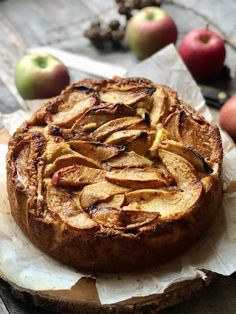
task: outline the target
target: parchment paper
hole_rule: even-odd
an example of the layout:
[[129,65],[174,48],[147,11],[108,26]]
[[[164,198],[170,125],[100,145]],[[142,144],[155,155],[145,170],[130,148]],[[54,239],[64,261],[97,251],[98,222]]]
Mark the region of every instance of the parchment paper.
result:
[[[224,193],[221,207],[215,221],[205,238],[199,242],[185,254],[171,262],[160,267],[134,274],[108,275],[99,275],[96,279],[96,286],[102,304],[110,304],[133,297],[161,293],[169,286],[174,283],[199,277],[205,278],[205,273],[199,269],[209,270],[224,275],[229,275],[236,271],[236,198],[236,189],[232,188],[236,180],[236,170],[234,166],[236,159],[236,149],[232,141],[223,131],[222,136],[224,151],[223,173]],[[0,144],[0,202],[1,206],[0,215],[0,270],[3,276],[23,287],[37,290],[60,289],[68,289],[78,281],[81,277],[86,275],[62,265],[48,257],[32,245],[15,224],[10,214],[6,191],[5,176],[5,162],[6,146]],[[183,99],[203,114],[210,121],[212,116],[205,104],[199,89],[184,65],[173,46],[169,46],[133,68],[126,74],[132,76],[141,76],[149,78],[158,83],[166,84],[177,90]],[[20,111],[14,114],[5,117],[4,124],[11,134],[28,114]]]

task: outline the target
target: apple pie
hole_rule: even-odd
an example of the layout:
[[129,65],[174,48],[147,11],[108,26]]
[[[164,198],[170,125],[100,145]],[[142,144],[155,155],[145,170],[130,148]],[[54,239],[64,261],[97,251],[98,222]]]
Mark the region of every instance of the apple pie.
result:
[[50,100],[19,128],[9,141],[9,149],[7,159],[7,178],[9,199],[14,219],[30,240],[47,254],[68,265],[84,271],[95,272],[119,272],[143,269],[168,261],[186,250],[202,236],[210,225],[216,213],[221,197],[222,144],[218,127],[208,123],[202,115],[180,100],[176,92],[167,86],[155,84],[147,79],[139,78],[115,78],[106,80],[96,80],[86,79],[71,85],[57,97]]

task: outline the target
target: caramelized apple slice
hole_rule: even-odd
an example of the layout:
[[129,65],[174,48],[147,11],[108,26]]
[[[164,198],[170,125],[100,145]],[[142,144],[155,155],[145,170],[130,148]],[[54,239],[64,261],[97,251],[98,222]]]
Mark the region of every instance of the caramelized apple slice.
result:
[[149,150],[151,154],[151,156],[156,157],[158,157],[158,148],[162,147],[161,146],[161,143],[168,138],[169,132],[165,129],[163,128],[162,124],[158,124],[156,127],[156,133],[155,138]]
[[210,158],[212,154],[214,149],[214,140],[215,136],[214,132],[217,130],[211,130],[209,125],[206,123],[203,124],[194,120],[190,114],[183,111],[182,112],[178,125],[178,132],[180,141],[183,142],[185,146],[189,146],[195,149],[205,158]]
[[180,137],[178,127],[179,121],[182,113],[180,112],[175,112],[171,114],[166,118],[164,125],[164,127],[168,132],[170,140],[171,139],[175,140],[180,141]]
[[157,88],[154,94],[153,95],[153,104],[152,109],[150,114],[151,124],[151,125],[155,127],[158,122],[162,122],[163,117],[167,117],[166,116],[168,113],[168,98],[163,88]]
[[171,177],[169,176],[167,172],[162,169],[152,168],[127,168],[120,170],[114,170],[106,173],[105,177],[108,181],[124,186],[137,189],[146,187],[149,188],[156,188],[162,186],[166,186],[170,185],[173,181]]
[[150,147],[155,135],[155,131],[150,131],[148,132],[144,131],[140,131],[140,133],[126,140],[125,144],[127,148],[127,151],[133,151],[140,155],[145,155],[148,151],[149,147]]
[[66,224],[75,229],[90,229],[98,227],[98,224],[90,218],[88,214],[84,212],[79,212],[81,213],[71,216],[61,216],[61,218]]
[[46,184],[46,197],[48,209],[51,213],[64,216],[69,216],[77,214],[79,210],[78,209],[76,205],[72,200],[70,194],[65,190],[60,188],[56,188],[52,185],[49,183],[50,184]]
[[128,130],[133,130],[148,131],[150,130],[149,125],[150,127],[149,121],[148,123],[149,119],[147,115],[146,114],[147,119],[145,120],[143,119],[139,122],[131,125],[126,128]]
[[49,124],[53,124],[58,126],[67,127],[67,128],[72,126],[75,121],[87,110],[92,107],[97,103],[97,98],[92,95],[87,95],[79,93],[72,93],[66,102],[60,105],[59,105],[57,113],[50,115],[46,118],[46,122]]
[[125,195],[123,194],[118,194],[113,196],[107,200],[97,204],[96,207],[99,208],[120,208],[124,205],[125,201]]
[[[32,186],[37,188],[40,192],[40,183],[37,179],[42,180],[42,171],[41,171],[44,167],[44,162],[39,159],[45,147],[45,139],[42,134],[43,133],[35,132],[37,133],[25,135],[25,138],[23,138],[13,147],[11,158],[11,172],[14,177],[13,179],[16,190],[20,190],[24,189],[30,199],[33,203],[33,196],[36,192],[36,189],[31,189]],[[28,189],[29,185],[31,187]],[[12,145],[12,143],[9,144]]]
[[58,157],[53,163],[46,166],[45,170],[44,177],[48,177],[52,175],[55,172],[63,168],[76,164],[85,166],[93,168],[101,168],[101,166],[98,162],[94,160],[84,156],[78,153],[73,153],[75,154],[68,154]]
[[203,187],[201,181],[196,181],[190,183],[183,188],[185,189],[177,190],[140,190],[131,192],[126,194],[126,199],[129,204],[128,206],[124,206],[122,210],[137,210],[151,212],[158,212],[161,216],[161,218],[173,218],[179,214],[184,213],[190,210],[193,206],[197,206],[201,200],[201,198],[203,191]]
[[105,181],[101,181],[103,182],[100,182],[85,186],[81,192],[80,197],[80,202],[82,207],[85,208],[106,200],[116,194],[119,194],[124,193],[130,191],[130,189],[125,187],[122,187],[112,183]]
[[172,140],[164,140],[161,144],[162,148],[171,152],[179,155],[190,162],[198,171],[203,172],[210,174],[214,171],[213,170],[207,163],[204,159],[194,148],[187,146],[187,147],[182,144]]
[[174,217],[179,214],[187,212],[193,208],[193,207],[198,205],[201,200],[202,195],[203,191],[202,183],[199,181],[193,182],[185,186],[185,188],[181,190],[177,191],[169,191],[165,193],[165,191],[160,195],[152,200],[141,204],[141,210],[160,213],[161,217],[164,218],[170,217]]
[[27,165],[29,160],[30,148],[30,143],[26,141],[22,140],[15,146],[14,152],[15,162],[16,175],[15,178],[16,179],[15,183],[17,184],[19,183],[25,189],[28,185],[30,177],[29,178],[29,173]]
[[134,230],[138,231],[137,229],[145,225],[150,223],[159,217],[158,213],[143,212],[127,211],[117,210],[116,208],[106,207],[100,208],[96,207],[92,207],[88,209],[89,215],[100,225],[105,226],[103,227],[110,228],[120,230]]
[[133,77],[127,78],[113,77],[113,79],[109,80],[106,81],[106,84],[103,84],[102,88],[105,88],[105,90],[127,91],[137,90],[137,87],[142,89],[151,88],[155,88],[153,82],[148,79],[143,78],[139,78]]
[[[123,131],[119,131],[115,132],[108,137],[105,141],[105,143],[110,144],[119,144],[129,139],[131,139],[135,137],[140,136],[140,132],[141,133],[144,131],[136,130],[121,130]],[[147,133],[148,132],[145,132],[145,136]]]
[[114,168],[123,168],[136,167],[140,168],[149,167],[152,165],[152,161],[144,157],[139,155],[133,151],[129,151],[131,152],[125,152],[121,154],[120,155],[108,160],[105,164],[106,165],[109,167]]
[[66,190],[54,187],[50,184],[48,184],[46,189],[47,189],[46,193],[47,205],[49,211],[53,217],[60,220],[74,228],[81,229],[90,229],[96,227],[97,225],[89,216],[89,215],[78,208],[76,204],[71,197],[71,196]]
[[123,104],[117,103],[119,104],[102,104],[87,111],[79,118],[73,126],[72,129],[74,131],[87,130],[92,129],[96,129],[98,128],[109,121],[115,119],[122,117],[130,117],[135,115],[135,111],[131,108],[130,107]]
[[172,175],[176,182],[179,187],[181,188],[187,185],[192,182],[197,181],[198,181],[198,175],[195,169],[192,165],[192,164],[182,157],[178,155],[168,151],[167,150],[159,149],[158,152],[159,152],[159,156],[165,166],[171,175]]
[[126,147],[122,145],[108,145],[96,142],[82,141],[76,140],[78,141],[72,141],[68,142],[68,143],[72,149],[83,155],[88,157],[89,158],[94,159],[100,161],[104,161],[118,155],[126,150]]
[[145,98],[149,97],[155,92],[155,88],[153,87],[145,87],[143,88],[127,90],[121,90],[109,89],[104,91],[100,91],[99,95],[100,99],[100,101],[110,103],[121,103],[127,105],[133,105],[140,101],[145,99]]
[[52,178],[52,184],[55,186],[82,186],[104,180],[105,175],[105,171],[98,169],[91,168],[79,165],[74,164],[74,165],[67,167],[61,169],[54,173],[53,177]]
[[100,141],[107,137],[114,132],[121,130],[133,125],[142,121],[143,120],[139,117],[133,116],[135,117],[124,117],[113,120],[110,121],[104,124],[94,131],[91,135],[91,137],[98,141]]
[[123,131],[119,131],[115,132],[108,137],[105,141],[105,143],[112,144],[118,144],[122,143],[122,144],[127,146],[127,150],[136,152],[136,153],[141,155],[145,155],[149,148],[152,140],[153,136],[155,133],[154,131],[134,130],[121,130]]
[[[142,189],[136,190],[126,193],[125,195],[127,204],[128,203],[129,205],[129,203],[149,201],[155,198],[155,197],[159,197],[161,195],[165,195],[169,193],[169,191],[162,189],[153,189],[146,188]],[[176,192],[173,188],[173,192],[171,189],[170,191],[171,193]],[[137,209],[138,211],[138,208]]]
[[168,106],[170,111],[176,111],[176,109],[180,108],[180,101],[179,101],[177,92],[169,87],[165,85],[161,85],[161,86],[164,90],[168,98]]
[[69,144],[64,141],[59,142],[59,143],[54,141],[54,137],[53,139],[50,139],[47,144],[46,149],[42,157],[45,159],[46,163],[50,163],[54,162],[55,159],[64,155],[72,154],[76,153],[70,148]]
[[76,189],[76,191],[70,193],[71,197],[71,198],[76,205],[79,210],[82,211],[83,211],[83,209],[80,202],[80,193],[83,187],[79,188],[81,189]]

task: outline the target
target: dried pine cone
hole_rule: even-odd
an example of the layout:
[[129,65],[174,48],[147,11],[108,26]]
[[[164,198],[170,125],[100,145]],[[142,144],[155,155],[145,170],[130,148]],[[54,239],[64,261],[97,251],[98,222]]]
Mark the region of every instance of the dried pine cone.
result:
[[161,5],[161,0],[116,0],[116,2],[118,6],[118,10],[119,14],[124,15],[128,21],[132,16],[132,10],[139,10],[148,6],[155,6],[160,7]]
[[100,49],[111,48],[122,48],[122,43],[124,36],[124,28],[123,28],[118,20],[114,19],[108,23],[108,25],[103,26],[102,27],[100,22],[98,21],[92,22],[89,29],[86,30],[84,34],[94,45],[95,47]]

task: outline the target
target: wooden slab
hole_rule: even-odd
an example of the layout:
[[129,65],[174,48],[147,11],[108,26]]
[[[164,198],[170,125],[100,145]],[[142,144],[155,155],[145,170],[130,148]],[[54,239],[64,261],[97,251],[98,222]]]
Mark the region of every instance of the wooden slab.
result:
[[12,294],[18,299],[29,304],[30,303],[36,306],[59,313],[73,313],[78,314],[102,313],[106,314],[111,313],[133,313],[137,314],[142,313],[156,313],[166,308],[174,305],[191,298],[194,295],[201,289],[208,285],[215,276],[215,274],[211,272],[207,272],[207,279],[205,282],[200,278],[175,284],[170,287],[162,294],[135,298],[109,305],[102,305],[100,304],[94,280],[90,278],[83,278],[74,286],[69,290],[34,291],[20,287],[11,282],[6,279],[3,279],[10,289]]

